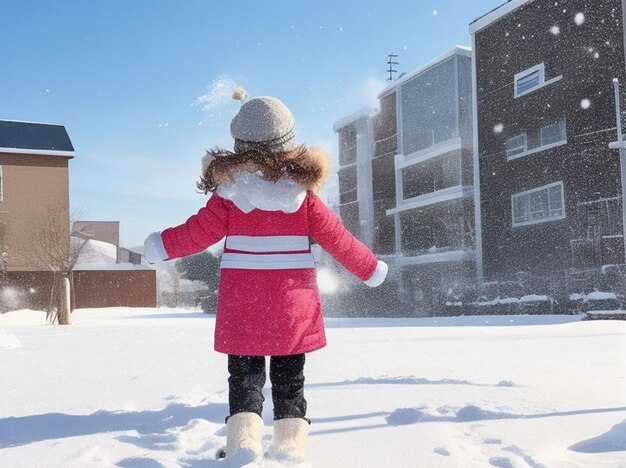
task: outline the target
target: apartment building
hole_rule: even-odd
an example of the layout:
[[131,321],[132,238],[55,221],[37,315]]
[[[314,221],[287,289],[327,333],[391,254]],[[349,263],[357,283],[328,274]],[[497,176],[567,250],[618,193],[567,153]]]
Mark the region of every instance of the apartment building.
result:
[[513,278],[519,273],[556,278],[573,269],[597,268],[609,264],[623,264],[624,252],[621,222],[622,205],[619,160],[617,152],[608,148],[616,133],[612,78],[625,79],[623,4],[621,0],[590,1],[511,0],[471,23],[474,58],[474,166],[476,181],[476,218],[479,274],[486,281],[500,281]]
[[[400,299],[410,303],[417,314],[427,316],[443,305],[451,288],[475,283],[474,223],[472,137],[471,52],[468,48],[455,47],[443,55],[390,83],[379,95],[380,111],[374,114],[370,111],[353,114],[339,121],[334,128],[339,133],[340,158],[339,187],[344,197],[342,201],[360,207],[341,210],[341,215],[347,225],[372,243],[375,252],[390,262],[400,289]],[[345,176],[350,166],[355,176]]]
[[334,131],[338,134],[339,146],[339,168],[338,172],[339,190],[339,214],[345,226],[360,240],[372,248],[374,230],[372,162],[374,154],[374,133],[373,122],[377,112],[372,109],[365,108],[360,111],[345,117],[334,124]]
[[475,259],[472,146],[471,52],[468,48],[457,46],[428,63],[394,81],[380,95],[380,99],[395,92],[398,129],[396,154],[394,160],[396,206],[386,211],[394,220],[396,265],[400,269],[404,289],[421,314],[430,314],[442,307],[451,291],[475,282]]

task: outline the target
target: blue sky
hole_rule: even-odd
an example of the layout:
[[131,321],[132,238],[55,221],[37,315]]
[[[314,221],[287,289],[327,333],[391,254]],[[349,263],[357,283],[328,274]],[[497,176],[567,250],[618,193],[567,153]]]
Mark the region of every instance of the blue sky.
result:
[[376,103],[375,96],[385,83],[386,54],[398,53],[399,72],[408,72],[457,45],[470,45],[469,22],[501,4],[503,0],[455,0],[367,2],[291,0],[269,1],[83,0],[43,1],[23,0],[1,3],[0,61],[3,65],[0,83],[0,118],[65,124],[77,152],[70,164],[71,206],[82,211],[84,220],[120,220],[122,244],[130,248],[141,244],[149,232],[181,223],[204,205],[206,196],[195,190],[203,150],[216,146],[232,147],[228,126],[239,105],[229,98],[233,86],[244,86],[249,96],[274,95],[285,102],[297,119],[299,141],[325,147],[335,156],[337,144],[331,125],[341,117]]

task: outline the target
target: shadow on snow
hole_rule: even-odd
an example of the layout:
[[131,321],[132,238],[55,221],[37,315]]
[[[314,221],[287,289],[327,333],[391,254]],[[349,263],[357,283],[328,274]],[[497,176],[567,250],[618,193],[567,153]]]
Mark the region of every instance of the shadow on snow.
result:
[[421,378],[412,376],[406,376],[392,377],[385,376],[377,378],[369,377],[362,377],[352,380],[348,380],[337,382],[332,382],[314,383],[306,384],[306,388],[312,388],[333,387],[351,385],[442,385],[461,385],[485,387],[517,387],[517,385],[510,381],[504,380],[496,384],[489,384],[475,383],[470,381],[457,379],[445,379],[433,380],[425,378]]
[[583,453],[602,453],[609,452],[626,451],[626,419],[623,421],[615,425],[608,431],[596,437],[579,442],[569,447],[570,450]]
[[[363,430],[376,429],[392,426],[398,426],[432,422],[446,422],[459,423],[494,420],[530,419],[571,416],[590,414],[618,412],[626,412],[626,407],[604,408],[555,412],[526,415],[485,410],[473,405],[469,405],[459,409],[454,415],[434,415],[424,412],[422,408],[400,408],[390,413],[386,412],[369,413],[360,415],[348,415],[341,417],[330,418],[326,421],[317,419],[313,422],[329,422],[344,421],[384,416],[386,422],[377,424],[311,431],[311,435],[319,435]],[[602,447],[607,447],[606,440],[622,440],[621,436],[626,432],[626,422],[617,425],[611,431],[596,438],[577,444],[570,449],[590,452],[592,448],[597,447],[599,438]],[[623,451],[624,442],[620,446]]]
[[88,415],[74,415],[59,413],[52,413],[19,417],[11,417],[0,419],[0,449],[12,446],[17,446],[45,440],[112,432],[136,430],[140,436],[119,436],[118,440],[154,450],[166,450],[172,448],[173,438],[167,434],[167,430],[186,425],[193,419],[205,419],[211,422],[223,424],[224,417],[228,412],[228,405],[224,403],[212,403],[194,407],[181,404],[172,404],[161,410],[155,411],[126,412],[118,411],[101,411]]

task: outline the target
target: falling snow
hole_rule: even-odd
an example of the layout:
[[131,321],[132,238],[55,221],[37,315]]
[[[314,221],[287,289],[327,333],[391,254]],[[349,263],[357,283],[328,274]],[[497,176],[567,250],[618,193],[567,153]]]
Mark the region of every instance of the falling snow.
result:
[[434,9],[432,12],[433,17],[434,16],[437,16],[438,14],[438,10]]
[[503,132],[504,127],[502,123],[497,123],[493,128],[493,130],[495,134],[499,134]]
[[591,105],[591,101],[589,99],[585,98],[583,100],[582,98],[580,105],[582,109],[589,109]]
[[240,86],[227,75],[222,74],[216,77],[207,88],[207,93],[201,96],[197,97],[193,104],[202,106],[202,110],[211,116],[220,106],[232,101],[232,91]]
[[559,26],[555,25],[550,28],[550,32],[555,36],[560,34],[560,30]]
[[585,15],[581,12],[580,12],[576,14],[574,20],[576,24],[576,25],[581,26],[585,21]]

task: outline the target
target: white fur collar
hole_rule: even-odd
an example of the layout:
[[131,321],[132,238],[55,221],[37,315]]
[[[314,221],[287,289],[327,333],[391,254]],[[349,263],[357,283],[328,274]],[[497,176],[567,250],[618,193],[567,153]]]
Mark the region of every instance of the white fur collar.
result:
[[253,172],[241,171],[234,175],[235,182],[231,184],[220,184],[215,192],[223,198],[230,200],[244,213],[249,213],[255,208],[266,211],[282,211],[286,213],[294,213],[300,208],[306,197],[306,190],[291,179],[283,178],[273,182],[264,179],[260,172]]

